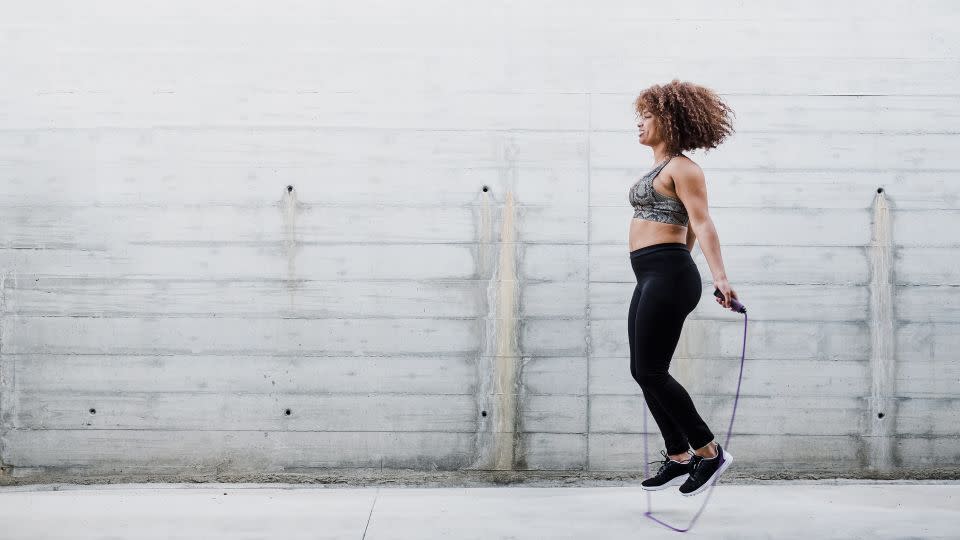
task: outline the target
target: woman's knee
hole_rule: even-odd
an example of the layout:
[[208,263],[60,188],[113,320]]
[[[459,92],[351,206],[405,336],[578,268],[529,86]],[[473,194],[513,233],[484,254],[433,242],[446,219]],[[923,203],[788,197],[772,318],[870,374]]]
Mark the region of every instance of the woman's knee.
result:
[[636,370],[632,370],[632,375],[641,388],[647,387],[658,388],[664,386],[667,382],[669,377],[668,373],[638,371]]

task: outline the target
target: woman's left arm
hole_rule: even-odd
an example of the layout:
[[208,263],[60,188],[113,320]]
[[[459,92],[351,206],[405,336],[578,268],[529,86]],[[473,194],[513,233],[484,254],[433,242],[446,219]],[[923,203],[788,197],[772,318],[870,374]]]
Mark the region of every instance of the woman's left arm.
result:
[[676,174],[672,175],[676,192],[686,208],[689,217],[688,236],[688,244],[690,239],[690,230],[694,231],[693,236],[699,238],[701,247],[712,274],[714,286],[719,289],[725,296],[724,300],[716,300],[726,308],[730,308],[730,298],[737,298],[736,294],[730,287],[722,259],[719,238],[714,224],[709,214],[705,179],[702,169],[694,163],[688,163]]

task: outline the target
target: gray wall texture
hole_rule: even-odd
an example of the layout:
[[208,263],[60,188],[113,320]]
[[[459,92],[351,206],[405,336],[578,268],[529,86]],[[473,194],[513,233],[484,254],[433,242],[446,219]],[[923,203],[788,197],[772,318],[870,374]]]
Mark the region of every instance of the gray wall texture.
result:
[[[649,148],[637,145],[632,100],[641,88],[677,78],[711,86],[735,109],[737,133],[716,151],[692,153],[706,173],[710,205],[731,282],[750,311],[746,363],[730,449],[738,458],[737,473],[759,477],[808,475],[954,477],[960,472],[960,290],[958,153],[960,71],[957,3],[945,1],[663,2],[384,2],[165,2],[148,5],[112,2],[7,2],[0,26],[0,292],[0,480],[33,483],[58,478],[255,478],[322,471],[493,471],[635,474],[643,468],[643,397],[630,375],[626,315],[635,281],[628,260],[629,186],[653,164]],[[711,274],[698,244],[693,254],[704,279],[704,297],[686,324],[671,371],[686,386],[714,432],[724,441],[736,387],[744,319],[713,302]],[[659,431],[649,417],[651,457],[662,447]]]

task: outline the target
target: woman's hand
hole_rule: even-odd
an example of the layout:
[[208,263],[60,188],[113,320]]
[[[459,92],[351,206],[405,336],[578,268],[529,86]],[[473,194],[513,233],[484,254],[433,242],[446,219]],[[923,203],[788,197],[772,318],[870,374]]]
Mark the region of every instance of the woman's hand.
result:
[[724,279],[718,279],[713,281],[715,288],[720,290],[720,291],[724,296],[723,300],[715,296],[716,302],[729,310],[731,307],[731,298],[739,299],[737,295],[730,285],[727,279],[723,278]]

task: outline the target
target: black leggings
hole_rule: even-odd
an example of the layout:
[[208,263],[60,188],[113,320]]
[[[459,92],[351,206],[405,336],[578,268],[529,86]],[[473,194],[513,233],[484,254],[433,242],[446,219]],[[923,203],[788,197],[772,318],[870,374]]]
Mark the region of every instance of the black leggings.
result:
[[660,243],[630,252],[631,264],[637,280],[629,310],[628,323],[631,358],[631,374],[640,386],[649,409],[657,424],[664,439],[667,453],[672,455],[685,453],[689,448],[700,449],[715,438],[698,413],[687,391],[667,371],[679,340],[683,323],[688,314],[698,305],[702,291],[701,276],[687,246],[682,243]]

